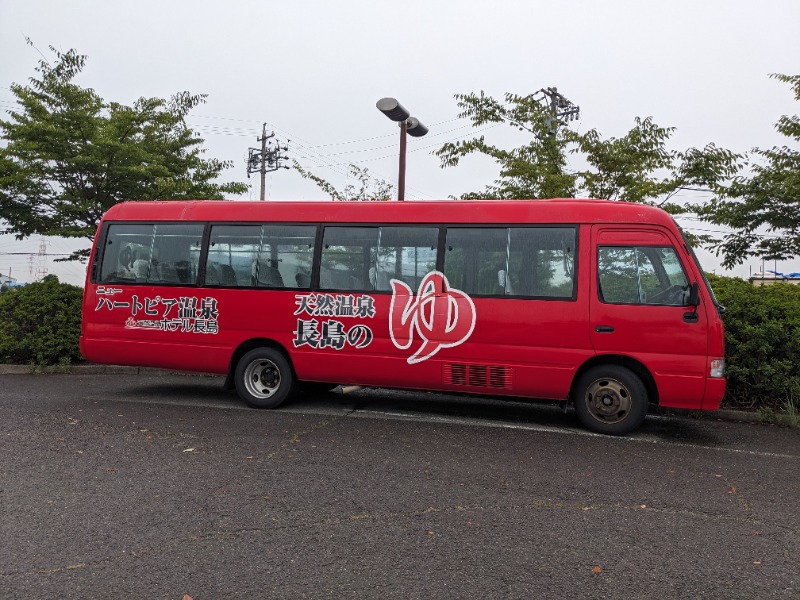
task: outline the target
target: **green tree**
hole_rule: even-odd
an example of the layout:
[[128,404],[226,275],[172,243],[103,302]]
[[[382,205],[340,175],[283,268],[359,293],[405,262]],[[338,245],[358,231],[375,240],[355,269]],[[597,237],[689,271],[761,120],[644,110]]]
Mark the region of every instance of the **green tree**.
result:
[[[492,157],[500,166],[499,178],[482,191],[464,194],[461,198],[546,198],[583,196],[655,204],[673,213],[684,212],[684,208],[672,202],[673,195],[687,187],[707,184],[734,173],[737,155],[710,144],[703,149],[691,148],[684,151],[669,150],[666,145],[675,129],[659,127],[651,118],[636,118],[634,127],[622,137],[604,139],[595,128],[581,135],[560,124],[552,108],[534,94],[522,96],[507,93],[502,103],[482,92],[478,94],[457,95],[460,117],[470,119],[475,128],[491,123],[505,124],[530,135],[529,140],[522,146],[508,150],[487,143],[484,136],[443,145],[436,153],[440,158],[442,167],[456,166],[468,155],[477,153]],[[569,155],[575,155],[578,167],[570,168]]]
[[[760,162],[743,162],[742,167],[748,172],[716,185],[714,198],[704,206],[697,207],[698,214],[713,223],[732,228],[732,232],[724,236],[714,247],[723,257],[723,266],[730,267],[752,256],[770,259],[787,259],[800,255],[800,144],[800,117],[783,115],[776,124],[777,131],[791,140],[791,144],[766,150],[755,148],[752,153]],[[790,85],[796,100],[800,100],[800,75],[792,76],[776,74],[771,76]]]
[[[203,158],[202,139],[196,136],[184,121],[188,113],[204,100],[205,96],[181,92],[166,100],[158,98],[139,98],[131,106],[105,101],[92,89],[82,87],[73,81],[84,68],[86,57],[72,50],[62,53],[51,47],[55,61],[41,60],[28,85],[12,84],[11,89],[20,108],[10,111],[10,119],[0,121],[4,147],[0,148],[0,209],[8,226],[5,233],[14,233],[19,240],[33,234],[93,239],[100,217],[113,205],[124,200],[158,200],[192,198],[215,199],[247,191],[243,183],[214,183],[222,171],[231,166],[230,162]],[[71,260],[88,255],[88,249],[73,253]]]
[[460,109],[459,117],[471,119],[473,127],[482,127],[488,124],[506,124],[531,136],[527,144],[509,150],[488,143],[483,135],[467,140],[445,143],[435,154],[440,157],[442,167],[456,167],[462,159],[472,154],[489,156],[497,162],[500,168],[499,179],[481,191],[462,194],[461,199],[498,198],[503,199],[573,197],[577,190],[577,179],[575,174],[567,170],[567,154],[573,134],[569,129],[556,127],[553,113],[532,95],[524,96],[506,93],[504,103],[484,94],[482,90],[479,94],[457,94],[456,98]]
[[312,181],[334,200],[379,201],[392,199],[394,186],[384,180],[375,178],[369,174],[368,169],[351,164],[349,168],[350,176],[356,180],[358,184],[348,184],[340,191],[325,179],[313,174],[301,166],[298,162],[294,160],[294,167],[302,177]]
[[676,128],[659,127],[650,117],[643,119],[636,117],[634,126],[623,137],[604,140],[595,128],[581,135],[572,134],[575,147],[570,151],[579,155],[588,168],[577,172],[578,186],[582,193],[590,197],[654,204],[673,214],[686,213],[686,207],[674,201],[674,196],[682,190],[708,185],[724,177],[732,176],[736,169],[738,155],[710,144],[701,149],[692,148],[682,151],[668,149],[667,144]]

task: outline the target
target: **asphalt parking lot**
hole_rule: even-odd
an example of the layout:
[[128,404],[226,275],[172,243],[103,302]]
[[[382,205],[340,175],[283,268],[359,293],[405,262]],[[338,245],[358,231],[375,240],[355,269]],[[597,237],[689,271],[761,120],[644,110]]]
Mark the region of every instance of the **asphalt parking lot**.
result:
[[373,390],[302,397],[274,412],[248,409],[213,376],[109,375],[3,375],[0,396],[0,598],[19,598],[247,598],[798,598],[800,592],[800,435],[797,431],[770,426],[684,417],[648,417],[642,429],[625,438],[597,436],[581,429],[574,415],[548,406],[434,394]]

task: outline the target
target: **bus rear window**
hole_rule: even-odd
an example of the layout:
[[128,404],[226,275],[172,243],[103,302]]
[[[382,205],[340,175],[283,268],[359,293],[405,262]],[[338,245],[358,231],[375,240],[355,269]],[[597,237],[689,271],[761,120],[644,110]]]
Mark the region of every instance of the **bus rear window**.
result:
[[203,232],[203,224],[113,224],[109,225],[105,239],[99,283],[126,283],[147,284],[192,285],[196,283]]

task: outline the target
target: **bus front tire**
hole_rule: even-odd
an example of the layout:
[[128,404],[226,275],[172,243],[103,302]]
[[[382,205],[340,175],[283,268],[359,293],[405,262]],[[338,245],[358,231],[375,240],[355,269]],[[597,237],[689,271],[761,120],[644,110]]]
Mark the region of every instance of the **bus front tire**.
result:
[[641,425],[647,413],[648,401],[647,391],[641,379],[629,369],[616,365],[602,365],[590,369],[582,375],[576,385],[575,408],[578,418],[585,427],[594,432],[615,435],[623,435],[631,432]]
[[247,352],[237,364],[234,377],[237,394],[251,407],[268,409],[277,407],[293,394],[296,384],[294,374],[288,360],[280,351],[270,348],[258,348]]

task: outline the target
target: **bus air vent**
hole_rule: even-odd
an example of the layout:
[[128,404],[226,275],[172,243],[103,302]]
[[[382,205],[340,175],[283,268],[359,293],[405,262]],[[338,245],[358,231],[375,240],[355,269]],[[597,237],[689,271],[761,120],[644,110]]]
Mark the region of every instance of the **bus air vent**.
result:
[[513,389],[513,368],[498,366],[455,364],[443,364],[444,383],[452,385],[487,388],[506,389]]

